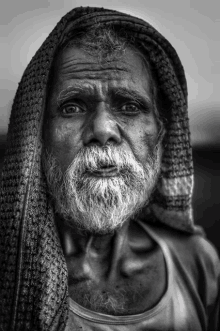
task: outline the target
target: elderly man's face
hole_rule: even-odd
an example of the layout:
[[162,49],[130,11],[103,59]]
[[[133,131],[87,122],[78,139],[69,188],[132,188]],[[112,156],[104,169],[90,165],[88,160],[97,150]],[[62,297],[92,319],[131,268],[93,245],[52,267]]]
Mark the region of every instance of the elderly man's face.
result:
[[[158,173],[158,166],[154,169],[159,157],[158,154],[155,161],[154,148],[157,140],[158,130],[151,93],[151,81],[147,70],[140,56],[134,50],[127,48],[124,54],[117,59],[105,61],[89,55],[79,48],[73,47],[63,50],[57,57],[54,68],[52,84],[48,98],[47,117],[47,122],[44,133],[46,149],[52,154],[59,167],[61,174],[64,174],[79,154],[80,156],[77,162],[82,164],[83,170],[83,175],[87,174],[86,178],[75,186],[79,189],[88,178],[89,183],[84,192],[95,189],[96,184],[107,186],[111,184],[113,188],[117,186],[116,179],[123,174],[123,164],[120,170],[116,163],[122,154],[126,154],[127,159],[132,161],[145,171],[149,164],[153,173],[149,175],[149,183],[144,174],[134,177],[127,175],[126,180],[141,181],[145,183],[145,187],[137,186],[135,194],[141,196],[140,189],[143,193],[142,200],[147,200],[155,184]],[[91,159],[84,167],[85,159],[90,157],[90,151],[93,152],[92,158],[97,160],[95,165]],[[108,147],[117,154],[106,157],[105,152]],[[80,154],[84,149],[88,152],[88,157]],[[103,155],[97,157],[98,152],[102,151]],[[74,172],[71,176],[76,177],[76,167]],[[117,201],[113,199],[112,204],[117,205]],[[123,191],[121,196],[125,196],[127,191]],[[133,182],[131,190],[135,191]],[[103,191],[102,195],[108,194]]]

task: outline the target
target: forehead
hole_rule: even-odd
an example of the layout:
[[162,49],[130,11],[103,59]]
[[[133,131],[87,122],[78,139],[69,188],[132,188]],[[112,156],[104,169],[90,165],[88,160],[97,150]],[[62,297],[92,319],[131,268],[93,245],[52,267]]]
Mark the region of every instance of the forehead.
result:
[[79,47],[71,46],[60,51],[57,56],[53,68],[53,88],[60,90],[81,81],[90,81],[92,80],[100,83],[104,89],[104,85],[109,88],[112,86],[117,89],[117,86],[124,86],[129,89],[129,88],[139,90],[140,93],[145,93],[150,94],[151,86],[151,76],[142,56],[137,50],[130,48],[126,48],[124,52],[120,56],[107,59],[103,59],[98,56],[92,56]]
[[48,97],[48,101],[52,101],[58,103],[61,94],[66,94],[70,90],[74,90],[76,87],[80,92],[81,96],[90,94],[99,99],[114,98],[115,93],[119,93],[119,90],[124,91],[128,96],[131,91],[131,95],[139,95],[139,97],[148,99],[148,102],[153,101],[153,83],[150,72],[147,65],[144,62],[144,57],[138,50],[127,47],[121,55],[116,57],[112,57],[109,59],[102,59],[98,56],[92,56],[82,49],[73,45],[60,51],[56,57],[53,66],[49,91]]

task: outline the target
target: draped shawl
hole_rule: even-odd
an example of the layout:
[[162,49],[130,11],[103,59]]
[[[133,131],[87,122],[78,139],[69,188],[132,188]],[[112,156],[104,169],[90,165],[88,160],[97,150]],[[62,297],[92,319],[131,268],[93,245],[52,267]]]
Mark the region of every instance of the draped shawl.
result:
[[140,19],[115,11],[99,8],[81,7],[72,10],[63,17],[47,38],[29,64],[19,84],[13,104],[8,132],[7,143],[2,175],[0,193],[0,326],[0,330],[33,330],[64,330],[68,315],[68,303],[67,268],[54,222],[54,217],[41,167],[42,133],[48,76],[55,53],[60,44],[81,29],[91,29],[97,23],[101,26],[113,25],[118,29],[122,28],[134,37],[141,47],[151,65],[158,85],[161,98],[166,106],[162,115],[166,118],[166,135],[164,139],[164,152],[162,162],[161,176],[150,206],[155,221],[188,233],[196,232],[192,217],[191,200],[193,181],[192,155],[191,151],[187,110],[187,87],[183,68],[176,52],[169,42],[149,24]]

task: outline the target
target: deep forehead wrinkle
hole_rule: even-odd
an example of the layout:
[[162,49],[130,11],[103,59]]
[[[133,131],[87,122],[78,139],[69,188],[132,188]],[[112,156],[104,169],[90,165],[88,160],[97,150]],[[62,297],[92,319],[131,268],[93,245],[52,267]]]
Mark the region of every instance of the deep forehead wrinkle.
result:
[[108,80],[109,78],[109,72],[114,73],[115,77],[119,77],[121,73],[129,73],[129,68],[124,66],[124,67],[116,65],[115,66],[113,65],[103,66],[92,63],[88,65],[79,65],[73,66],[71,65],[67,67],[62,66],[60,70],[60,75],[67,78],[68,79],[83,79],[81,78],[90,79],[97,79]]
[[102,61],[104,62],[98,61],[97,62],[91,61],[91,63],[88,59],[88,61],[83,60],[76,58],[78,59],[69,58],[71,59],[65,59],[65,60],[62,64],[62,71],[65,73],[70,71],[76,73],[84,71],[96,71],[115,70],[128,72],[128,68],[124,62],[116,60],[114,61]]

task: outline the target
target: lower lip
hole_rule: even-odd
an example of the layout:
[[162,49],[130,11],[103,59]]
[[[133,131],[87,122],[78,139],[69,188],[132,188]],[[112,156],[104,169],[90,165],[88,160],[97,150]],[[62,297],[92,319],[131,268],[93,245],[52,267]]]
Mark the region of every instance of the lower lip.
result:
[[106,168],[98,170],[97,170],[89,173],[92,175],[98,177],[111,177],[116,176],[118,175],[118,171],[117,168]]

